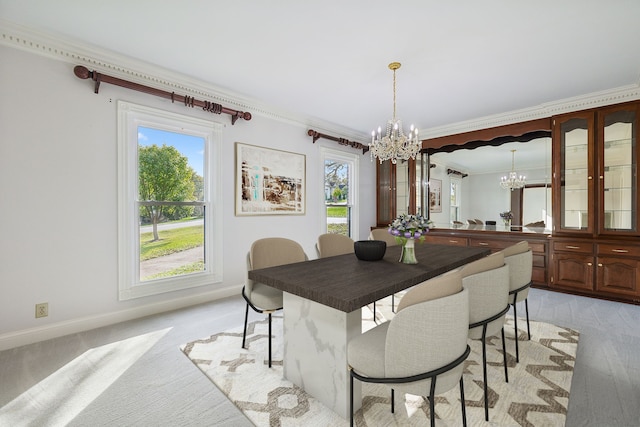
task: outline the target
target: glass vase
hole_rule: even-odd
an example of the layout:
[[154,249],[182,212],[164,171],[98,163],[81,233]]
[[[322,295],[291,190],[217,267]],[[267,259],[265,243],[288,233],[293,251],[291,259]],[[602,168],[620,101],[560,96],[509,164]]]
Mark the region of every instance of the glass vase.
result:
[[407,264],[417,264],[418,262],[415,256],[415,240],[412,238],[408,238],[402,247],[401,256],[399,262]]

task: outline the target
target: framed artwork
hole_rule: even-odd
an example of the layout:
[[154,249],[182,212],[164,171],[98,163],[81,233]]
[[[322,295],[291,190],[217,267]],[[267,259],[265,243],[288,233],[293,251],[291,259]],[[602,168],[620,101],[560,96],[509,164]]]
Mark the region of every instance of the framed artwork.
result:
[[429,184],[429,211],[434,213],[438,213],[442,212],[442,181],[438,179],[430,179]]
[[305,155],[236,142],[235,212],[236,216],[255,215],[305,215],[306,200],[305,179]]

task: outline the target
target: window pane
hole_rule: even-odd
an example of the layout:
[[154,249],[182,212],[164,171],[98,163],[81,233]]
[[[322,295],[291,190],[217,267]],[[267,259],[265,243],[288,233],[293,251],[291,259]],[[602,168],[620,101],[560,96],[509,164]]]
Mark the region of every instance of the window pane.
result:
[[327,232],[332,233],[343,234],[347,236],[351,235],[350,225],[351,211],[349,188],[350,166],[348,162],[327,159],[325,162],[325,199],[327,222]]
[[140,282],[205,271],[204,243],[205,230],[204,193],[204,138],[152,128],[139,126],[138,131],[138,170],[139,240]]

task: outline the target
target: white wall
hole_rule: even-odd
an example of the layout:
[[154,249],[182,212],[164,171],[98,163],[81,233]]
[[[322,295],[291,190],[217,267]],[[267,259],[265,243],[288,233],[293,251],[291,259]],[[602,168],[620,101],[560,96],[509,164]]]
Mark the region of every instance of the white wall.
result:
[[[212,115],[197,108],[191,109],[157,97],[103,83],[98,94],[93,94],[93,81],[77,79],[73,73],[74,63],[61,61],[0,45],[0,220],[0,349],[198,302],[238,294],[246,276],[245,256],[250,244],[258,238],[277,235],[298,240],[312,259],[316,256],[314,247],[317,236],[323,231],[323,169],[320,159],[320,147],[324,146],[348,152],[359,152],[322,139],[313,144],[305,126],[292,121],[277,120],[255,113],[251,121],[238,120],[232,127],[229,115]],[[117,218],[116,103],[118,99],[224,123],[222,157],[224,182],[222,211],[224,227],[224,262],[223,283],[155,296],[118,302],[117,275]],[[307,212],[304,216],[235,217],[234,212],[234,145],[236,141],[306,154]],[[366,238],[375,221],[375,166],[360,151],[360,238]],[[35,303],[49,302],[49,317],[34,319]],[[239,324],[244,313],[238,313]]]

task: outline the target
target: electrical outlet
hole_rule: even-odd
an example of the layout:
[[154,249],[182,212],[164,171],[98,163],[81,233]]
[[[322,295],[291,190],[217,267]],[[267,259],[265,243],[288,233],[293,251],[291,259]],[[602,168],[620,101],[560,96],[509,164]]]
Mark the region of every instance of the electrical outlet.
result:
[[35,305],[35,316],[36,318],[47,317],[48,315],[48,303],[40,303]]

